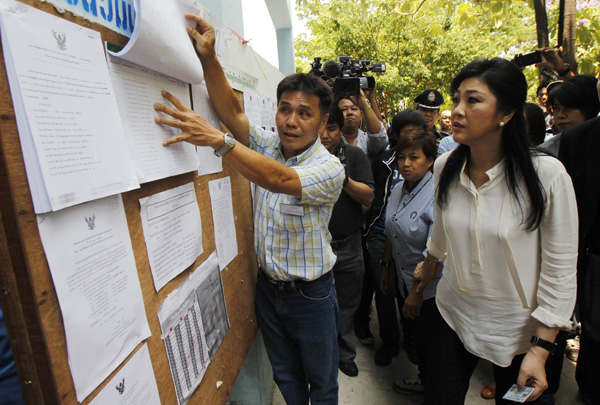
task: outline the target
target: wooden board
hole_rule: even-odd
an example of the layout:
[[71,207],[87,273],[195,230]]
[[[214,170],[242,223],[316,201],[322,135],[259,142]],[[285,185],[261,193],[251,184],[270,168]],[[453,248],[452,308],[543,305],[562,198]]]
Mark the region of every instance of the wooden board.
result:
[[[189,404],[225,404],[257,330],[254,308],[254,299],[257,268],[253,240],[252,207],[249,182],[225,164],[223,173],[198,177],[194,172],[144,184],[140,189],[122,194],[148,321],[152,335],[147,341],[162,404],[176,404],[176,397],[156,312],[168,294],[181,284],[184,279],[215,250],[212,215],[207,181],[229,176],[231,180],[238,248],[238,255],[222,273],[225,297],[231,328],[208,369],[200,386],[193,394]],[[0,53],[0,169],[0,298],[23,392],[28,404],[77,404],[76,396],[68,363],[63,322],[47,261],[42,246],[29,190],[3,57]],[[188,183],[193,181],[201,214],[203,238],[203,253],[194,264],[156,293],[149,265],[140,216],[139,199]],[[100,32],[104,40],[123,46],[128,39],[106,28],[67,13],[59,14],[52,5],[32,0],[22,2]],[[88,404],[112,377],[114,373],[82,403]],[[224,383],[217,389],[218,380]]]

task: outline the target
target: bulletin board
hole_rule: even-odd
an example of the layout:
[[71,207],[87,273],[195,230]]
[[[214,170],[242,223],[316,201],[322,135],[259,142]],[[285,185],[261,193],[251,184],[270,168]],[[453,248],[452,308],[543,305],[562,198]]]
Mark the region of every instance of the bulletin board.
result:
[[[231,180],[233,207],[239,254],[222,272],[223,286],[230,324],[230,329],[198,388],[190,399],[193,404],[221,404],[226,402],[257,331],[254,303],[257,268],[253,240],[252,205],[249,182],[224,163],[223,172],[199,177],[193,172],[144,184],[138,189],[122,194],[136,265],[144,299],[146,314],[152,335],[147,342],[162,404],[176,404],[177,400],[156,313],[167,296],[173,290],[216,249],[208,187],[208,181],[229,176]],[[23,393],[28,404],[77,404],[76,396],[68,363],[63,321],[52,279],[41,241],[28,184],[4,61],[0,60],[0,287],[0,298]],[[151,275],[141,222],[139,199],[185,184],[193,181],[201,215],[203,252],[196,262],[157,293]],[[60,13],[50,4],[34,0],[20,0],[26,4],[100,32],[103,40],[123,46],[129,39],[109,29],[67,12]],[[81,403],[88,404],[111,379],[117,369]],[[134,355],[144,342],[120,365],[119,369]]]

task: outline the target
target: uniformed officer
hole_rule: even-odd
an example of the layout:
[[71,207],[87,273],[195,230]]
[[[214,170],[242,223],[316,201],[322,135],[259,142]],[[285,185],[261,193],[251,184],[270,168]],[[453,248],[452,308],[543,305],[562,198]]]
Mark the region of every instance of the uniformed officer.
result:
[[440,106],[444,103],[444,99],[441,93],[435,89],[426,89],[414,99],[416,106],[416,110],[421,112],[425,116],[427,124],[427,132],[433,134],[436,138],[438,142],[443,138],[450,134],[439,130],[435,125],[438,119],[440,112]]

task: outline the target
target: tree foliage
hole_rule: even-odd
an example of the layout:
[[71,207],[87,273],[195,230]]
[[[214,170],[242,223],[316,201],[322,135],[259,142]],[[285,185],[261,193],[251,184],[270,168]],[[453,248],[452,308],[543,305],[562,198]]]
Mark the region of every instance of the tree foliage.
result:
[[[308,73],[313,57],[322,57],[323,61],[345,55],[357,60],[364,59],[377,63],[386,63],[388,72],[376,75],[380,105],[389,115],[405,106],[413,107],[412,99],[426,88],[438,88],[444,95],[447,107],[450,103],[449,88],[451,80],[461,67],[478,57],[499,57],[511,58],[519,53],[532,52],[537,46],[534,7],[525,1],[425,0],[297,0],[298,17],[304,19],[311,34],[298,37],[295,42],[297,70]],[[584,11],[590,14],[589,22],[578,26],[577,34],[598,41],[600,19],[595,11],[585,6]],[[524,70],[534,92],[537,85],[537,70],[531,67]],[[582,69],[589,67],[589,54],[581,51]],[[549,21],[551,26],[554,17],[553,0],[546,0],[549,5]],[[593,70],[598,62],[596,52],[596,62],[590,62]]]

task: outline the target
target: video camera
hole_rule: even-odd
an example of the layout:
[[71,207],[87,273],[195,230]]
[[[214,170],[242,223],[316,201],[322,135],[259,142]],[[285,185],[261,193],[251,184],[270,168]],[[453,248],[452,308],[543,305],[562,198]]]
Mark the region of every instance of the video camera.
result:
[[378,73],[387,71],[384,63],[373,64],[368,60],[352,60],[347,56],[337,56],[337,62],[329,60],[321,64],[321,57],[315,57],[311,66],[312,68],[311,73],[317,75],[330,84],[333,82],[332,88],[335,95],[341,97],[348,96],[352,96],[360,94],[360,89],[367,90],[373,90],[376,84],[374,76],[364,76],[364,72],[371,72]]

